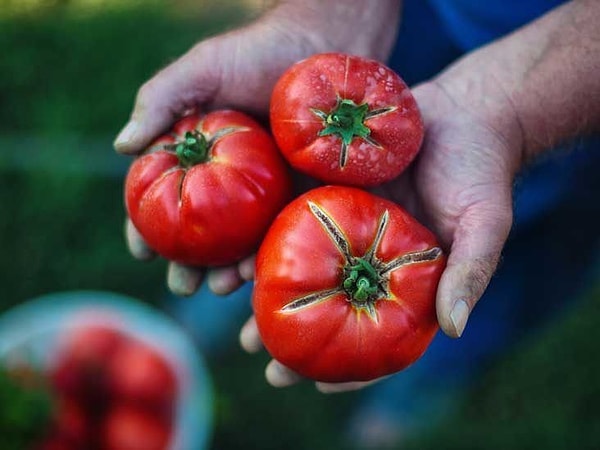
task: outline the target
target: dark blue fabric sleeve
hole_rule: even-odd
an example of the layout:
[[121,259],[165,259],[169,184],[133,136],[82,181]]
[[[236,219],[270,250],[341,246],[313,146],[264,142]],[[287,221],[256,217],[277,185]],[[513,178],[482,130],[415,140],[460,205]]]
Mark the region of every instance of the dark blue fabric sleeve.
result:
[[554,8],[564,2],[559,0],[426,0],[436,12],[443,22],[455,44],[463,50],[467,51],[483,45],[524,25]]

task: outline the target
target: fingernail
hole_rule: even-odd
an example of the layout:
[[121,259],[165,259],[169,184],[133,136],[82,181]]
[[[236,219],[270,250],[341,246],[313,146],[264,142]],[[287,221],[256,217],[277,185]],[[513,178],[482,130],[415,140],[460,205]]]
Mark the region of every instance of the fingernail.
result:
[[114,142],[114,146],[118,151],[122,147],[127,145],[128,143],[132,141],[139,125],[134,121],[130,121],[121,131],[118,135]]
[[456,302],[450,314],[450,318],[455,330],[458,337],[461,337],[467,322],[469,315],[469,308],[467,303],[464,300],[460,299],[456,301]]

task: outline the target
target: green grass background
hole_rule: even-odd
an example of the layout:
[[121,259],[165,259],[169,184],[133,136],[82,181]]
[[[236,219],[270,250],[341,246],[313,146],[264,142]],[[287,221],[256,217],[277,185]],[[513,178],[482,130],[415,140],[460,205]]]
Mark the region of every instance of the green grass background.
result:
[[[128,255],[121,235],[124,216],[122,197],[123,175],[130,160],[114,154],[110,142],[128,116],[138,86],[161,67],[178,56],[199,39],[247,20],[247,12],[230,3],[191,14],[172,14],[158,1],[153,6],[118,10],[98,10],[93,14],[72,14],[61,8],[46,8],[43,13],[0,18],[0,312],[27,299],[50,292],[80,289],[98,289],[124,293],[162,307],[161,301],[167,294],[164,281],[165,262],[139,263]],[[600,329],[600,288],[591,289],[576,308],[526,340],[521,346],[492,364],[460,403],[457,413],[407,446],[416,449],[539,449],[600,448]],[[346,422],[361,393],[321,396],[308,383],[280,391],[267,386],[262,373],[268,357],[246,355],[237,347],[233,336],[228,350],[207,359],[216,388],[215,425],[212,449],[345,449]]]

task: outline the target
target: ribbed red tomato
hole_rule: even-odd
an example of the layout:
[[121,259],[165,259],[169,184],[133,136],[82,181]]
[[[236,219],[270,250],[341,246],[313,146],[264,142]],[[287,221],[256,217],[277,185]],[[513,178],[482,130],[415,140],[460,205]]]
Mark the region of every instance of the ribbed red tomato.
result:
[[438,329],[435,308],[435,294],[446,261],[433,234],[396,204],[356,188],[328,186],[309,191],[292,202],[278,215],[260,247],[257,257],[253,306],[260,335],[267,350],[278,361],[305,377],[328,382],[366,381],[399,371],[413,362],[423,354]]
[[269,133],[247,115],[234,111],[216,111],[205,115],[192,115],[176,123],[170,133],[158,138],[131,166],[125,182],[125,204],[131,220],[149,246],[164,257],[185,264],[203,266],[216,266],[234,263],[254,252],[272,220],[289,198],[290,184],[286,165]]
[[277,82],[272,94],[270,112],[272,132],[281,150],[292,166],[305,173],[328,183],[361,186],[371,186],[393,179],[405,169],[418,153],[424,135],[422,119],[416,102],[409,89],[400,76],[384,65],[374,60],[337,53],[326,53],[312,56],[291,66]]

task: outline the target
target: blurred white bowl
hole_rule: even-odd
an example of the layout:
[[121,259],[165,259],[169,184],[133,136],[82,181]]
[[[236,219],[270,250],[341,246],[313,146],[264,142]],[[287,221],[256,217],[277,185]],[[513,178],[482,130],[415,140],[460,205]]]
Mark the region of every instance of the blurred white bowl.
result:
[[212,426],[212,413],[213,397],[211,383],[203,358],[189,337],[177,323],[164,314],[137,300],[110,292],[92,291],[69,291],[55,293],[36,298],[17,306],[0,316],[0,359],[9,364],[21,361],[26,357],[27,362],[41,369],[49,367],[61,341],[67,333],[77,328],[93,325],[108,326],[140,340],[159,351],[174,369],[178,382],[178,396],[172,438],[169,446],[170,450],[202,450],[208,448]]

